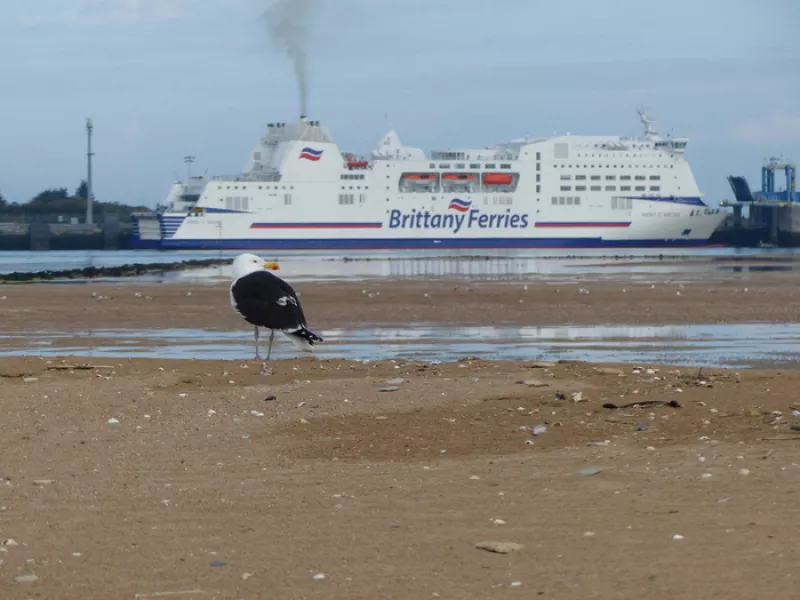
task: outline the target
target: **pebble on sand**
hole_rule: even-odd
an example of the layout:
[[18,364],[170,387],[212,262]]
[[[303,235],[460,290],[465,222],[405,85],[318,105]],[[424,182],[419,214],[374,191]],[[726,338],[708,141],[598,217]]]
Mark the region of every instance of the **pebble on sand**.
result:
[[598,474],[602,472],[602,469],[597,467],[589,467],[581,469],[579,473],[583,476],[593,476]]
[[525,385],[529,387],[545,387],[549,386],[549,384],[540,380],[534,379],[526,379],[528,380],[519,381],[518,383]]
[[623,376],[626,375],[622,369],[610,367],[595,367],[595,371],[600,374]]
[[476,548],[490,552],[502,554],[506,554],[523,549],[524,545],[512,542],[492,541],[484,541],[476,544]]
[[14,578],[14,581],[18,583],[30,583],[38,581],[39,577],[35,575],[21,575]]

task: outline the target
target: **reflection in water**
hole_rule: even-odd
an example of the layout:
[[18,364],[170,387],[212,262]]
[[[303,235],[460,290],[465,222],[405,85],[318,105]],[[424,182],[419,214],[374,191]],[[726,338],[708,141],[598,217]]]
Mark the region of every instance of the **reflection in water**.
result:
[[[261,252],[265,257],[279,259],[286,276],[294,281],[342,279],[443,277],[486,278],[500,279],[533,276],[564,279],[587,274],[635,278],[657,275],[678,276],[682,274],[775,271],[780,266],[790,270],[796,262],[800,266],[800,249],[757,249],[707,248],[703,249],[671,249],[662,253],[666,258],[680,260],[658,260],[661,253],[658,249],[628,249],[616,251],[600,249],[543,249],[453,250],[343,252],[311,251],[273,251]],[[50,251],[46,252],[0,252],[0,273],[48,270],[62,270],[94,266],[99,267],[212,258],[232,259],[239,251]],[[193,282],[230,278],[230,267],[224,266],[159,275],[153,274],[142,276],[139,280]],[[753,260],[769,263],[749,266],[731,264]]]
[[[319,346],[315,356],[322,359],[339,358],[361,360],[401,358],[429,361],[450,361],[469,356],[499,360],[565,359],[605,362],[654,363],[739,367],[772,364],[790,368],[800,360],[800,323],[772,324],[649,326],[465,327],[434,327],[414,323],[405,328],[377,328],[361,330],[334,329],[321,332],[327,342]],[[45,331],[0,335],[0,356],[20,355],[221,359],[252,359],[253,348],[251,331],[224,332],[204,330],[174,329],[170,330],[95,330],[85,336],[69,332]],[[299,356],[292,345],[279,338],[272,355],[279,359]]]

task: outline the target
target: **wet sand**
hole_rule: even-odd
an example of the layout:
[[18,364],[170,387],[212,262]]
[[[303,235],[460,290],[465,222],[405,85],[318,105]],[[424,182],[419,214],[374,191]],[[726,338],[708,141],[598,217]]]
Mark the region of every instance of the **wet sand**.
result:
[[[308,358],[263,363],[245,360],[64,359],[0,358],[0,393],[4,418],[0,448],[0,598],[399,598],[506,598],[511,594],[547,598],[625,598],[796,597],[795,541],[791,524],[800,514],[795,473],[800,462],[800,432],[792,432],[800,371],[700,369],[646,364],[635,374],[632,365],[554,364],[471,360],[435,365],[399,360],[366,363]],[[646,285],[587,282],[573,285],[459,280],[297,284],[312,328],[406,325],[419,321],[452,325],[600,323],[716,323],[796,321],[799,296],[791,277],[766,274],[736,282]],[[199,328],[236,331],[248,329],[230,310],[226,285],[0,285],[0,333],[54,329],[82,333],[88,328]],[[508,555],[475,548],[482,541],[514,542],[524,547]],[[603,408],[603,404],[677,400],[681,407]],[[548,428],[534,437],[532,427]]]
[[[507,598],[510,594],[549,598],[627,598],[794,597],[797,590],[794,521],[799,516],[796,479],[800,452],[790,428],[800,374],[659,368],[658,372],[633,374],[630,365],[603,372],[588,364],[535,365],[471,361],[433,366],[401,361],[369,364],[307,359],[275,362],[269,375],[255,362],[114,360],[83,371],[65,368],[69,363],[31,359],[0,359],[4,422],[0,503],[0,549],[0,598],[45,598]],[[681,405],[609,410],[602,404],[674,399]],[[514,542],[524,547],[508,555],[475,548],[483,541]],[[39,577],[35,582],[14,582],[25,575]],[[534,437],[530,428],[544,425],[546,431]]]
[[[394,326],[420,322],[453,325],[654,324],[765,322],[792,322],[800,317],[800,291],[793,276],[763,275],[742,281],[644,284],[617,282],[586,282],[562,284],[516,281],[505,282],[448,280],[430,281],[391,281],[319,283],[300,283],[293,285],[300,294],[311,329],[354,327],[377,324]],[[93,283],[84,285],[62,285],[40,284],[0,286],[2,316],[0,331],[47,329],[85,331],[90,328],[189,328],[241,330],[244,323],[230,308],[227,283],[212,283],[203,285],[126,283],[122,284]]]

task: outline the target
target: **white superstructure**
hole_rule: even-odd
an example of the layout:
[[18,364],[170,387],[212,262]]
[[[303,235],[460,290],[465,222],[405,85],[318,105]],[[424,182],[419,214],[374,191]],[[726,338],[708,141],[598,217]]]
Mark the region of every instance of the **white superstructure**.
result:
[[636,138],[570,135],[517,139],[490,147],[438,150],[431,153],[403,145],[392,128],[366,159],[341,152],[326,127],[304,117],[293,123],[271,123],[250,156],[242,173],[232,177],[192,178],[189,182],[173,184],[165,211],[135,216],[134,241],[141,247],[200,249],[313,249],[567,247],[628,247],[704,245],[726,215],[718,208],[707,207],[685,156],[688,139],[659,136],[648,116],[639,111],[645,134]]

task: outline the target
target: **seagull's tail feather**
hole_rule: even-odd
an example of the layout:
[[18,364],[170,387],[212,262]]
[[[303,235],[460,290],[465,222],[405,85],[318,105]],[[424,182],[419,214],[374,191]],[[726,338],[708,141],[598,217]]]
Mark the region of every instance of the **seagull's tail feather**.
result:
[[324,342],[323,338],[312,332],[305,327],[302,326],[297,329],[292,331],[284,330],[282,331],[295,345],[300,350],[308,352],[313,352],[313,344]]

